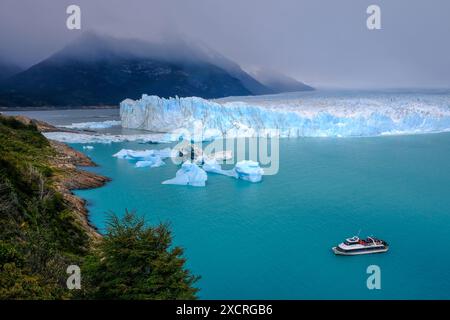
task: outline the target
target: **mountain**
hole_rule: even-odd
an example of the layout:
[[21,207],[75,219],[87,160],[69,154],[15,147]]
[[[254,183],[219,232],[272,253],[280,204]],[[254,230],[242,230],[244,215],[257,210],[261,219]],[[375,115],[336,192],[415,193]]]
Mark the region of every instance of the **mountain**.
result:
[[270,77],[258,74],[262,81],[256,79],[246,72],[236,63],[203,44],[179,38],[172,38],[157,42],[149,42],[133,39],[122,39],[86,32],[73,42],[51,56],[26,70],[11,76],[0,83],[0,107],[79,106],[117,105],[126,98],[138,99],[144,93],[161,97],[188,96],[198,96],[204,98],[217,98],[229,96],[238,96],[268,94],[290,91],[310,90],[311,88],[293,79],[279,74],[271,73]]
[[258,69],[251,72],[250,73],[255,79],[271,90],[275,93],[289,92],[306,91],[310,91],[315,89],[295,79],[273,70],[265,69]]
[[[199,44],[195,44],[195,46],[185,46],[191,48],[189,56],[201,61],[206,61],[212,64],[216,65],[225,70],[231,75],[241,81],[245,88],[250,91],[253,95],[257,95],[268,94],[274,93],[272,89],[264,85],[258,81],[242,69],[238,64],[231,60],[227,58],[218,52],[204,45]],[[184,48],[188,51],[190,49]],[[195,48],[195,50],[191,49]]]
[[238,67],[223,58],[218,64],[227,65],[228,71],[215,63],[216,57],[208,56],[206,52],[187,43],[168,42],[155,44],[137,40],[119,39],[86,32],[78,39],[50,57],[26,70],[6,80],[0,87],[0,106],[12,107],[17,106],[61,106],[116,105],[125,98],[139,98],[143,93],[159,95],[163,97],[176,96],[200,96],[206,98],[212,98],[254,94],[242,82],[265,88]]
[[0,82],[1,82],[10,77],[22,71],[21,68],[13,64],[8,63],[0,60]]

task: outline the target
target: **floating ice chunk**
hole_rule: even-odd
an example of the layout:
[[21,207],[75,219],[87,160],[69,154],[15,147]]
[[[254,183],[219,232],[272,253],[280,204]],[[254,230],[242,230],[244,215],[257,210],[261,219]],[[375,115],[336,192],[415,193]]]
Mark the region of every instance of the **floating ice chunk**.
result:
[[264,170],[260,167],[258,162],[253,161],[249,160],[245,160],[237,163],[234,169],[239,179],[246,180],[252,182],[260,182],[262,179],[262,175],[264,174]]
[[165,165],[165,163],[161,158],[160,156],[155,156],[150,159],[152,160],[147,160],[137,161],[135,165],[137,168],[149,167],[153,168],[158,167]]
[[162,160],[170,157],[172,152],[170,148],[166,148],[161,150],[137,150],[123,149],[112,156],[120,159],[124,159],[134,161],[136,161],[135,167],[139,168],[146,167],[152,167],[150,168],[159,167],[165,165],[165,162]]
[[258,162],[247,160],[242,161],[238,162],[234,168],[230,170],[226,170],[222,169],[221,165],[217,163],[216,159],[210,159],[204,162],[203,169],[207,172],[209,172],[228,176],[252,182],[260,182],[265,171],[260,167]]
[[209,157],[218,161],[220,161],[229,160],[233,158],[233,154],[231,150],[226,150],[222,151],[218,151],[209,155]]
[[120,151],[113,155],[113,157],[115,157],[121,159],[126,159],[128,155],[128,152],[132,150],[125,149],[121,149]]
[[92,129],[90,130],[97,129],[105,129],[110,128],[115,126],[119,126],[121,125],[121,121],[109,120],[110,121],[96,122],[89,122],[73,123],[70,125],[63,125],[59,127],[61,127],[71,129],[83,129],[87,130]]
[[112,156],[121,159],[133,160],[140,161],[154,161],[154,158],[157,157],[163,159],[171,157],[172,150],[169,148],[164,148],[166,149],[158,150],[137,150],[123,149],[121,150]]
[[118,142],[131,142],[154,143],[167,143],[171,142],[164,138],[164,134],[159,133],[145,134],[121,135],[99,134],[71,133],[73,132],[46,132],[42,134],[49,139],[66,143],[97,143],[108,144]]
[[161,158],[168,158],[173,156],[172,153],[172,149],[168,148],[166,148],[158,150],[158,153]]
[[235,176],[234,171],[232,170],[223,170],[220,164],[219,165],[215,159],[208,159],[207,161],[206,159],[203,165],[203,169],[207,172],[208,172],[225,175],[230,176]]
[[207,175],[204,170],[194,163],[189,162],[185,162],[182,166],[177,172],[175,177],[171,179],[162,182],[162,184],[188,185],[199,187],[205,186],[207,179]]
[[95,147],[89,145],[87,146],[83,146],[83,150],[93,150],[94,148]]

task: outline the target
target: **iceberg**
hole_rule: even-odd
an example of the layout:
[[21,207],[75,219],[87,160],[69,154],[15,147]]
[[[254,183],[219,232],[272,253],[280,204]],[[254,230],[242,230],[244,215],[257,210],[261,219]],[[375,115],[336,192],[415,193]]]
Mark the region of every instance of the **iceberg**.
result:
[[402,92],[398,93],[392,92],[349,92],[345,93],[329,92],[314,92],[253,97],[236,97],[214,100],[206,100],[198,97],[174,98],[163,98],[145,95],[139,100],[126,99],[120,103],[120,114],[122,127],[167,133],[166,140],[173,141],[189,138],[194,141],[205,141],[225,136],[229,138],[259,136],[300,137],[330,137],[375,136],[394,134],[411,134],[450,131],[450,94],[446,92],[420,92],[416,93]]
[[171,157],[172,151],[169,147],[161,150],[137,150],[123,149],[112,156],[119,159],[123,159],[127,160],[136,161],[135,167],[140,168],[148,167],[152,168],[159,167],[165,165],[164,159]]
[[206,159],[202,167],[207,172],[208,172],[225,175],[229,176],[236,177],[234,170],[226,170],[222,169],[221,165],[217,163],[218,162],[214,159]]
[[245,160],[237,163],[234,169],[238,178],[244,180],[249,181],[254,183],[256,182],[260,182],[262,179],[262,175],[264,174],[264,170],[260,167],[258,162],[253,161],[249,160]]
[[[189,160],[183,162],[180,169],[176,173],[176,177],[162,182],[162,184],[193,185],[191,186],[205,186],[207,179],[207,172],[219,174],[253,182],[260,182],[265,171],[260,167],[258,162],[248,160],[240,161],[236,164],[234,168],[230,170],[224,170],[214,157],[202,157],[193,161]],[[148,167],[153,168],[165,165],[164,159],[168,158],[177,159],[178,149],[165,148],[160,150],[140,150],[122,149],[113,155],[115,158],[136,161],[135,168],[141,168]]]
[[207,179],[207,175],[204,170],[194,163],[188,162],[184,162],[181,167],[177,172],[175,177],[171,179],[162,182],[162,184],[188,185],[199,187],[205,187]]
[[158,150],[151,149],[153,150],[138,150],[122,149],[114,155],[112,156],[121,159],[133,160],[138,161],[152,161],[154,157],[159,157],[163,159],[171,157],[172,151],[169,147],[164,149]]
[[236,164],[234,168],[230,170],[226,170],[222,169],[221,165],[216,162],[218,161],[211,159],[204,162],[203,169],[207,172],[209,172],[228,176],[244,180],[255,183],[261,181],[264,171],[259,165],[259,163],[255,161],[247,160],[240,161]]
[[137,161],[135,165],[137,168],[149,167],[153,168],[158,167],[165,165],[165,162],[158,156],[154,156],[149,159],[151,160],[145,160]]
[[209,155],[209,157],[218,161],[222,161],[229,160],[233,158],[233,154],[231,150],[225,150],[221,151],[217,151]]

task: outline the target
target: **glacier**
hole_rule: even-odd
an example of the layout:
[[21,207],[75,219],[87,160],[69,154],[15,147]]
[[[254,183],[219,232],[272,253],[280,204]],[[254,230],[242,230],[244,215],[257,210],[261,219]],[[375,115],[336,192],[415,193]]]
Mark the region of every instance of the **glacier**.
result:
[[125,99],[120,105],[120,117],[123,128],[141,129],[161,133],[167,133],[166,140],[175,141],[181,138],[195,140],[208,141],[221,137],[262,136],[273,135],[281,137],[336,137],[375,136],[399,134],[413,134],[450,131],[450,94],[446,92],[427,92],[412,93],[408,92],[366,93],[346,93],[327,92],[319,93],[288,94],[254,97],[236,97],[214,100],[206,100],[198,97],[174,98],[163,98],[144,94],[140,100]]

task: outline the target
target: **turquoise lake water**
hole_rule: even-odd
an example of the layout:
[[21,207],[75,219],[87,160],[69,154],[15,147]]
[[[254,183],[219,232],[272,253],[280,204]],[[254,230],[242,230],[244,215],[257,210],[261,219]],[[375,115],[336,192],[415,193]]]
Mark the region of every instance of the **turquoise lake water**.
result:
[[[363,138],[282,139],[280,143],[280,169],[278,174],[264,177],[262,183],[253,184],[223,176],[209,174],[206,188],[166,185],[162,185],[161,181],[174,177],[177,168],[169,159],[166,166],[158,168],[135,168],[129,161],[116,159],[111,156],[122,148],[137,149],[164,148],[168,145],[147,145],[132,143],[93,144],[95,150],[85,151],[100,167],[90,169],[112,178],[112,182],[101,188],[75,192],[88,201],[91,221],[101,229],[104,225],[106,214],[110,210],[122,215],[126,208],[145,215],[151,223],[171,222],[175,244],[184,247],[189,269],[203,278],[198,282],[200,299],[414,299],[450,298],[450,133],[425,135]],[[345,238],[356,234],[361,228],[361,236],[374,235],[390,242],[390,251],[385,254],[349,257],[335,256],[330,249]],[[381,290],[368,290],[366,267],[377,264],[381,269]],[[82,150],[82,145],[74,144],[75,148]]]

